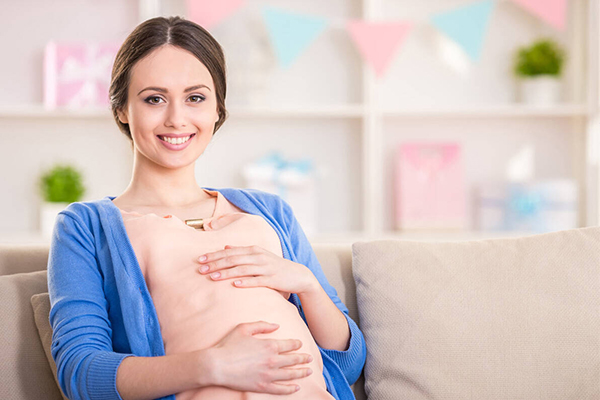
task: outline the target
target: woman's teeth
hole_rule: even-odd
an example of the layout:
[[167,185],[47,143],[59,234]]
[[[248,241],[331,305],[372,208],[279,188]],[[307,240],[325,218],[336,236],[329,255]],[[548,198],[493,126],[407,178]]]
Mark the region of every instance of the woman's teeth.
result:
[[176,138],[178,139],[161,136],[159,136],[160,139],[171,144],[176,144],[176,145],[184,143],[188,141],[191,137],[191,134],[190,136],[182,138]]

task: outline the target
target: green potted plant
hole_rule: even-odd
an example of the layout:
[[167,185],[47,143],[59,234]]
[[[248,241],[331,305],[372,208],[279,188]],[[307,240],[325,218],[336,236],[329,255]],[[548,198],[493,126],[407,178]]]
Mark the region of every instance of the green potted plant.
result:
[[514,72],[520,82],[521,94],[521,99],[524,103],[532,105],[551,105],[560,102],[561,92],[561,79],[565,57],[565,53],[561,46],[555,41],[551,39],[539,39],[529,46],[519,48],[516,53],[514,65]]
[[57,214],[72,202],[79,201],[85,192],[84,186],[82,182],[82,175],[75,167],[65,164],[56,164],[50,169],[43,173],[39,182],[39,188],[43,198],[40,215],[40,227],[42,235],[47,238],[51,237],[52,232]]

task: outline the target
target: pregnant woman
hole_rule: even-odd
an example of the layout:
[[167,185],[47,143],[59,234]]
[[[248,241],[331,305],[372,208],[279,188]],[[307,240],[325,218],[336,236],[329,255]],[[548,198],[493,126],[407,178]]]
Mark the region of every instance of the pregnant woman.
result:
[[362,334],[325,276],[308,241],[289,205],[276,195],[250,189],[199,187],[195,177],[195,164],[227,117],[225,106],[226,85],[224,56],[219,43],[202,27],[178,17],[156,18],[143,22],[127,38],[116,56],[110,89],[111,105],[118,127],[132,143],[134,165],[130,184],[121,195],[94,201],[71,203],[56,219],[48,263],[48,281],[51,305],[50,320],[53,329],[52,352],[61,388],[69,399],[175,399],[179,400],[354,399],[350,386],[359,376],[365,363],[366,349]]

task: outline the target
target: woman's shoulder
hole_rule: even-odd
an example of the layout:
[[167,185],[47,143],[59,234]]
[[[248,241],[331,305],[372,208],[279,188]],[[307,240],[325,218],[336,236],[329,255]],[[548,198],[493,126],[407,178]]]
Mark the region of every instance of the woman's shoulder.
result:
[[106,197],[102,199],[72,202],[57,214],[72,218],[80,224],[84,224],[90,226],[99,223],[102,215],[106,215],[106,213],[102,213],[101,210],[106,207],[105,201],[111,201]]
[[259,205],[267,206],[270,210],[274,206],[281,207],[283,200],[280,196],[274,193],[252,188],[237,188],[233,187],[221,188],[217,188],[203,187],[206,189],[219,191],[229,201],[238,207],[249,204],[255,206]]

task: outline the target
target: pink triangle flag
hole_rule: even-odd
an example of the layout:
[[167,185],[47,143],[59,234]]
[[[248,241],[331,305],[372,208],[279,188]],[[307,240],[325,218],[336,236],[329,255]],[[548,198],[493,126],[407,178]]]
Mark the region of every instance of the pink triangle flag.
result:
[[554,27],[564,32],[566,17],[568,0],[511,0],[515,3],[519,5],[534,15],[540,18]]
[[186,0],[186,14],[188,19],[200,25],[206,29],[210,29],[219,24],[223,20],[235,12],[244,5],[245,0]]
[[394,22],[369,22],[361,20],[347,22],[347,29],[359,51],[363,57],[375,70],[377,77],[381,77],[385,72],[393,56],[396,49],[404,40],[412,26],[410,23]]

